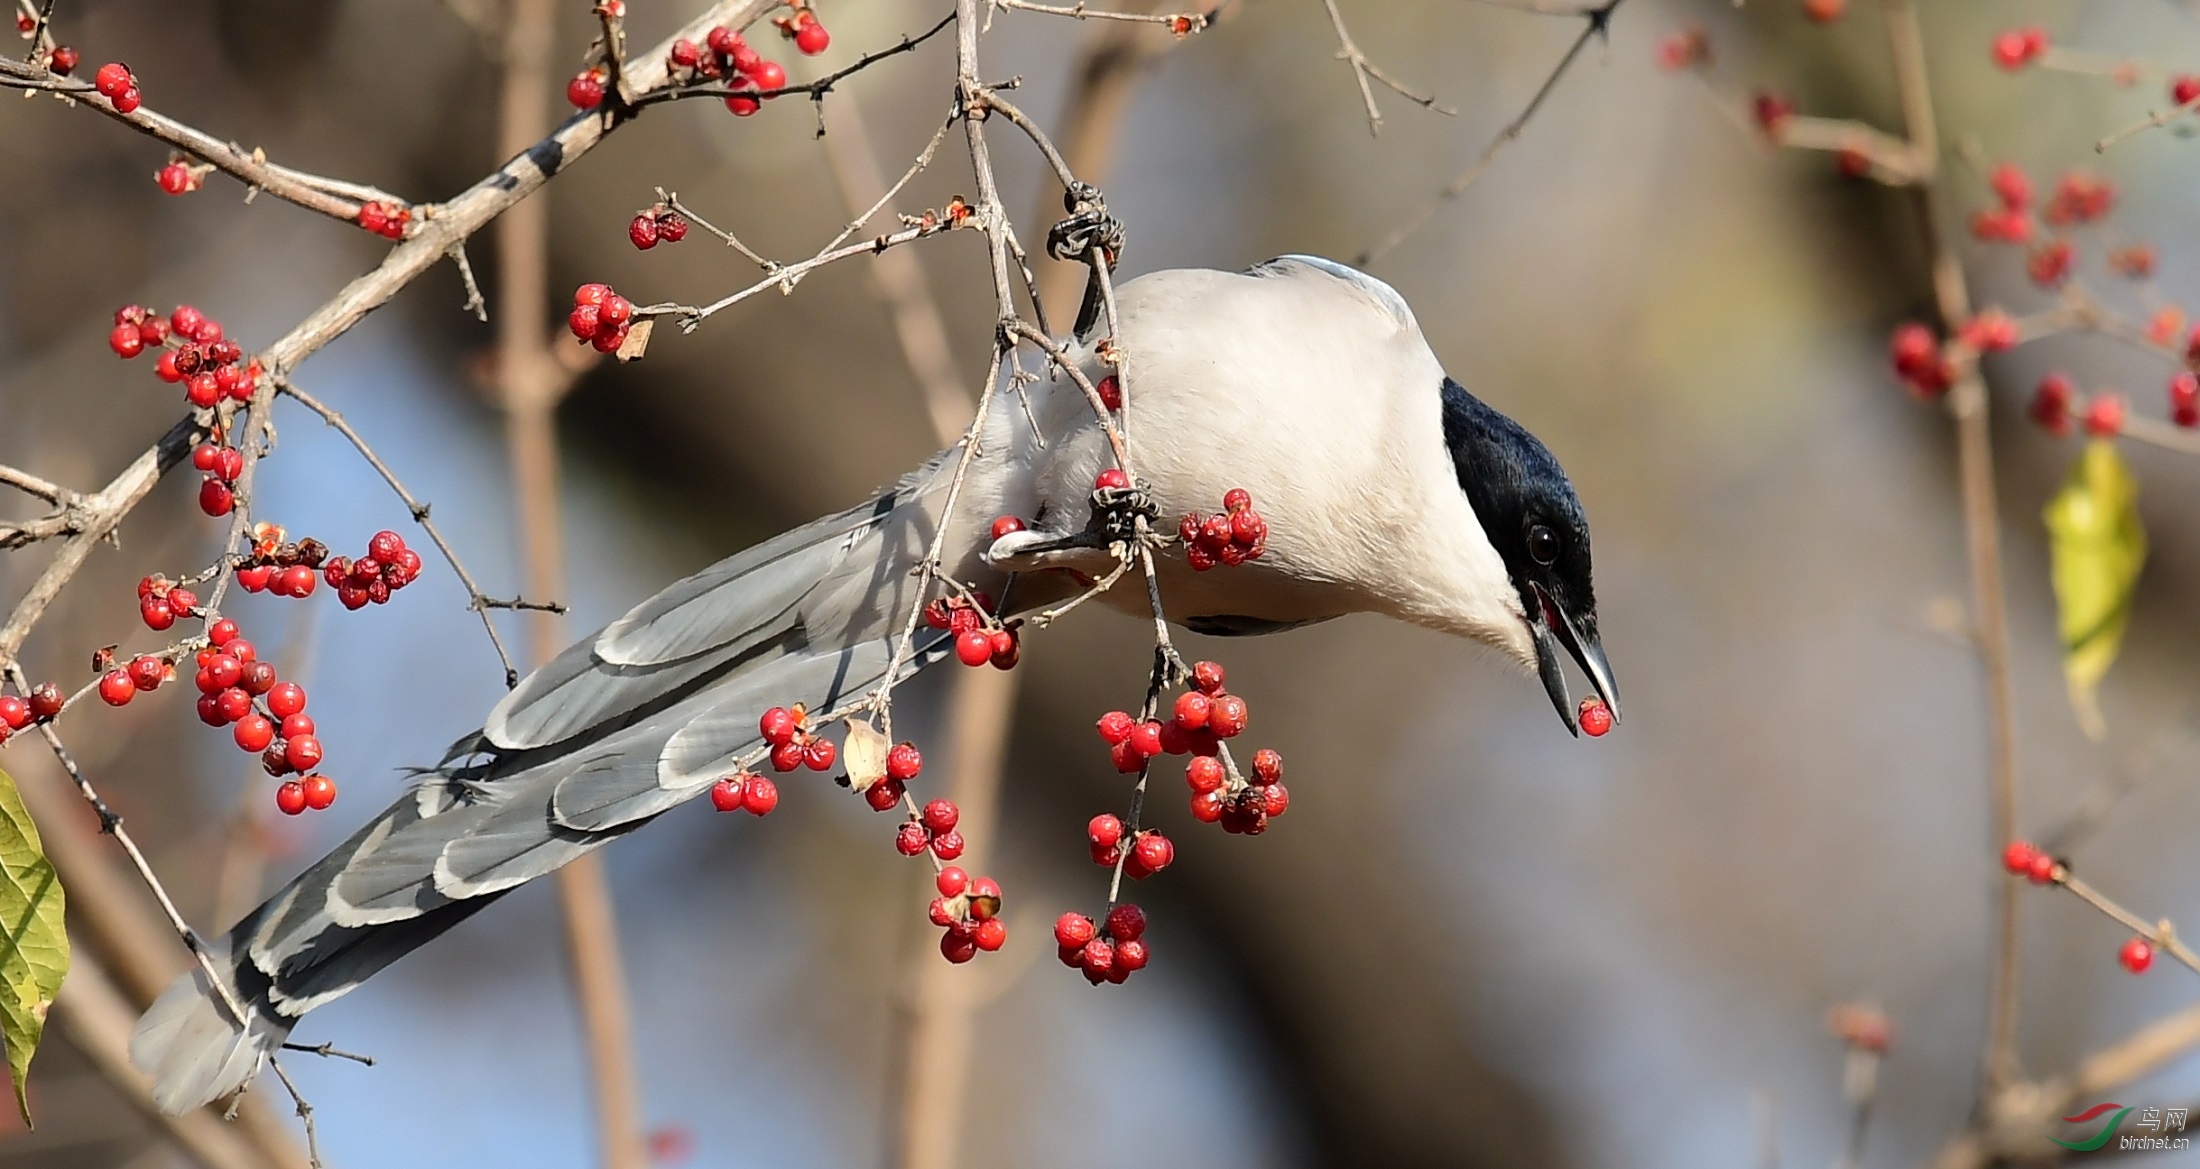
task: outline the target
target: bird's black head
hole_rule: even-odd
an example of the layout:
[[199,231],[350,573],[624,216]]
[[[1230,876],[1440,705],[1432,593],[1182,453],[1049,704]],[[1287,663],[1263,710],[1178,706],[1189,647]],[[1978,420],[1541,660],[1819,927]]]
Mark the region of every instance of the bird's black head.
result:
[[1583,510],[1568,477],[1547,448],[1533,435],[1447,378],[1442,387],[1444,437],[1461,487],[1519,595],[1536,648],[1540,677],[1569,731],[1580,732],[1559,656],[1562,644],[1618,720],[1620,700],[1600,640],[1592,579],[1590,535]]

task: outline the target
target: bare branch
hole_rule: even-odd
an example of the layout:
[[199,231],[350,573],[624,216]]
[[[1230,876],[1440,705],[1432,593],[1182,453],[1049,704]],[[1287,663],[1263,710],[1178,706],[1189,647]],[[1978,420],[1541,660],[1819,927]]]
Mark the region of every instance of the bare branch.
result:
[[1438,104],[1433,95],[1422,95],[1409,88],[1377,67],[1355,43],[1334,0],[1322,0],[1340,45],[1337,58],[1348,63],[1362,98],[1371,133],[1379,135],[1383,120],[1370,83],[1371,79],[1427,109],[1454,115],[1456,111]]

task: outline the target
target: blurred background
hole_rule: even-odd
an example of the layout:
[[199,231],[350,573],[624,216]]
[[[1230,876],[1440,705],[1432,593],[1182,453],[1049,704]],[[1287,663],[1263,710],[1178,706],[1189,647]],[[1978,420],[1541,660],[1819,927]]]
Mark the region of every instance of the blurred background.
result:
[[[1919,223],[1904,194],[1840,178],[1828,156],[1773,152],[1691,78],[1657,71],[1657,40],[1702,23],[1726,83],[1786,93],[1806,112],[1899,128],[1880,14],[1869,4],[1824,27],[1792,4],[1632,0],[1488,176],[1373,270],[1405,293],[1451,374],[1545,439],[1571,471],[1595,525],[1603,621],[1628,720],[1606,740],[1568,739],[1536,684],[1461,643],[1367,618],[1189,651],[1219,655],[1254,708],[1252,737],[1290,759],[1294,810],[1261,839],[1226,838],[1157,799],[1180,861],[1141,889],[1156,962],[1129,985],[1094,990],[1054,963],[1044,923],[1102,897],[1081,825],[1123,797],[1089,724],[1139,695],[1149,650],[1136,622],[1094,610],[1028,645],[998,828],[972,854],[1011,891],[1009,950],[965,970],[983,998],[954,1163],[976,1166],[1687,1166],[1830,1162],[1848,1125],[1829,1004],[1876,1001],[1897,1028],[1865,1163],[1916,1164],[1966,1123],[1982,1041],[1993,881],[1981,688],[1973,654],[1946,630],[1968,596],[1949,422],[1896,387],[1883,362],[1892,323],[1929,312]],[[768,821],[688,807],[609,849],[648,1121],[663,1163],[793,1167],[889,1165],[904,1008],[927,895],[881,819],[822,783],[793,782]],[[1453,0],[1342,0],[1356,38],[1379,64],[1460,111],[1446,117],[1389,97],[1373,138],[1319,4],[1248,0],[1234,19],[1155,59],[1135,92],[1106,191],[1131,235],[1124,269],[1245,265],[1287,250],[1351,257],[1414,212],[1518,110],[1580,29],[1578,21]],[[726,552],[865,495],[935,449],[919,391],[860,260],[656,342],[643,363],[591,372],[561,415],[572,637]],[[102,483],[176,418],[173,391],[103,345],[116,305],[195,303],[252,348],[380,258],[383,243],[216,178],[183,199],[155,187],[161,147],[80,110],[0,101],[0,460],[80,488]],[[173,695],[87,716],[70,737],[196,925],[210,932],[351,831],[496,701],[502,677],[449,570],[432,560],[421,584],[385,608],[245,597],[236,611],[263,650],[308,683],[343,799],[329,814],[282,819],[265,778]],[[2129,787],[2076,857],[2092,880],[2147,916],[2200,917],[2200,852],[2191,849],[2199,463],[2134,448],[2153,548],[2125,655],[2104,687],[2110,741],[2088,745],[2064,698],[2039,512],[2076,450],[2022,421],[2023,396],[2050,364],[2154,404],[2165,369],[2106,341],[2076,337],[1991,359],[2027,832],[2061,821],[2107,782]],[[289,163],[431,200],[495,165],[494,6],[411,0],[61,0],[57,28],[89,61],[128,60],[157,108]],[[312,1017],[295,1038],[373,1053],[378,1066],[295,1060],[331,1165],[592,1165],[587,1079],[550,888],[538,883]],[[2172,3],[1927,3],[1922,8],[1945,138],[2049,176],[2092,165],[2124,192],[2117,227],[2160,248],[2163,298],[2200,304],[2200,142],[2158,131],[2095,157],[2094,140],[2162,103],[2157,87],[1994,68],[1986,46],[1999,27],[2036,20],[2061,44],[2200,63],[2200,21]],[[603,279],[640,300],[705,300],[750,282],[753,269],[703,239],[637,254],[623,229],[660,185],[769,256],[807,255],[846,218],[809,110],[789,101],[743,121],[703,101],[651,111],[550,187],[554,288]],[[501,422],[475,376],[490,339],[446,264],[298,371],[424,497],[493,596],[520,591]],[[2186,970],[2129,977],[2112,960],[2124,933],[2070,897],[2026,898],[2022,1058],[2047,1074],[2196,996]],[[174,474],[79,580],[24,651],[30,673],[78,680],[97,645],[143,643],[131,583],[207,563],[220,533]],[[39,1130],[0,1137],[0,1163],[63,1166],[181,1164],[63,1042],[50,1043],[33,1078]],[[279,522],[347,551],[406,513],[334,431],[291,411],[261,488]],[[859,106],[883,170],[897,175],[947,110],[953,51],[945,39],[866,72],[825,104]],[[1007,12],[986,44],[987,77],[1022,77],[1021,105],[1046,122],[1058,111],[1085,26]],[[978,236],[951,235],[922,255],[966,380],[980,373],[993,313]],[[938,19],[940,0],[825,0],[836,46],[800,80]],[[1003,141],[999,166],[1027,242],[1051,221],[1056,190],[1027,150]],[[2014,251],[1967,251],[1978,298],[2021,312],[2045,305]],[[272,855],[224,899],[225,838],[243,807]],[[2179,1060],[2120,1099],[2173,1106],[2200,1092],[2200,1060]],[[953,145],[896,208],[939,207],[971,181]],[[697,5],[631,0],[636,44],[654,43]],[[52,760],[26,742],[0,756],[26,787],[58,783]],[[560,12],[559,66],[579,60],[593,26],[578,0]],[[0,597],[12,604],[47,554],[0,556]],[[0,494],[0,517],[35,515],[35,500]]]

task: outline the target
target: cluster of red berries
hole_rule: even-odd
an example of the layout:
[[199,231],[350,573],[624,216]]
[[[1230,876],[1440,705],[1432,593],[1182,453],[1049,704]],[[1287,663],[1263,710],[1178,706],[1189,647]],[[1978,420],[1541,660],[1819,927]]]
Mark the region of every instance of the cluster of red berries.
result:
[[1246,728],[1250,711],[1244,699],[1225,691],[1225,672],[1218,662],[1200,661],[1193,666],[1194,689],[1178,696],[1168,721],[1150,719],[1140,722],[1122,710],[1106,712],[1095,726],[1103,741],[1109,744],[1111,759],[1118,771],[1129,775],[1141,771],[1151,758],[1164,754],[1210,758],[1219,754],[1221,740],[1235,737]]
[[761,775],[746,772],[721,778],[714,782],[709,793],[712,805],[719,812],[728,813],[738,810],[746,810],[756,816],[766,815],[776,808],[779,798],[778,786],[770,779]]
[[[990,664],[1001,670],[1013,669],[1020,659],[1020,634],[1016,628],[1001,622],[994,616],[992,599],[982,591],[974,591],[967,597],[943,597],[932,600],[923,611],[924,619],[930,628],[954,632],[956,658],[967,666],[974,667]],[[1022,528],[1022,521],[1010,516],[994,521],[993,530],[996,538]]]
[[660,243],[677,243],[684,239],[690,226],[686,218],[662,202],[636,215],[629,225],[629,239],[638,250],[648,250]]
[[936,873],[935,886],[939,894],[929,905],[929,920],[944,929],[940,944],[941,954],[951,963],[959,964],[970,961],[978,951],[997,952],[1005,942],[1007,934],[1005,922],[1000,918],[1002,896],[998,883],[989,877],[970,877],[961,867],[947,866]]
[[365,230],[392,240],[402,240],[412,217],[411,208],[398,204],[382,201],[369,201],[362,204],[356,218],[357,224]]
[[65,704],[65,698],[57,685],[48,681],[35,687],[24,697],[0,693],[0,744],[5,744],[11,735],[34,724],[50,720],[59,714]]
[[165,576],[157,574],[140,579],[137,588],[141,617],[149,629],[158,632],[167,631],[178,619],[194,615],[198,610],[199,599],[193,591],[170,582]]
[[94,73],[94,86],[98,93],[108,99],[116,112],[125,114],[136,111],[143,102],[137,79],[127,65],[117,62],[110,62],[100,66]]
[[226,338],[221,323],[189,305],[180,305],[165,317],[136,304],[117,309],[109,339],[110,348],[123,359],[134,358],[151,346],[162,349],[154,371],[163,382],[185,384],[187,402],[197,409],[211,409],[225,398],[241,402],[252,398],[263,372],[257,360],[246,362],[240,345]]
[[760,734],[770,748],[770,761],[774,769],[783,773],[805,766],[817,771],[830,770],[838,757],[835,743],[808,730],[806,709],[799,703],[792,708],[772,706],[759,719]]
[[1989,173],[1988,182],[1999,204],[1998,208],[1982,209],[1972,214],[1971,225],[1974,236],[1984,242],[2003,242],[2020,245],[2029,243],[2033,233],[2033,221],[2030,213],[2034,197],[2033,185],[2027,176],[2011,163],[2000,163]]
[[1897,327],[1890,342],[1890,355],[1897,376],[1916,393],[1924,397],[1934,397],[1946,392],[1954,382],[1954,364],[1943,352],[1939,340],[1929,326],[1914,322],[1907,322]]
[[627,299],[617,294],[607,284],[589,283],[579,286],[574,295],[574,307],[568,317],[569,329],[577,339],[588,342],[599,352],[609,353],[617,351],[627,338],[633,317],[633,307]]
[[193,467],[205,473],[198,495],[198,503],[204,513],[212,518],[229,514],[235,506],[235,484],[242,473],[244,462],[242,453],[234,447],[209,442],[201,444],[193,450]]
[[808,4],[797,4],[792,15],[773,18],[773,23],[785,37],[793,41],[797,49],[806,56],[815,56],[824,52],[830,45],[830,35]]
[[1120,862],[1126,875],[1134,879],[1142,880],[1168,867],[1174,860],[1174,847],[1172,842],[1156,830],[1141,830],[1131,836],[1125,848],[1126,826],[1115,815],[1103,813],[1091,819],[1086,826],[1091,858],[1097,866],[1112,868]]
[[1241,488],[1232,488],[1223,496],[1224,511],[1203,517],[1195,513],[1187,513],[1179,521],[1179,535],[1186,546],[1187,563],[1195,571],[1205,571],[1218,565],[1236,566],[1260,557],[1264,551],[1268,529],[1264,519],[1254,510],[1250,493]]
[[155,173],[156,182],[166,194],[179,195],[200,189],[205,175],[212,169],[206,166],[193,167],[184,156],[173,156]]
[[2041,57],[2050,47],[2049,37],[2045,29],[2037,25],[2005,30],[1994,37],[1991,50],[1995,63],[2005,70],[2018,71]]
[[1062,964],[1081,970],[1090,984],[1097,985],[1103,982],[1119,984],[1148,964],[1150,954],[1143,937],[1147,924],[1145,913],[1135,904],[1123,903],[1111,907],[1102,924],[1097,924],[1089,917],[1073,912],[1064,913],[1055,923],[1054,934]]
[[235,573],[239,586],[249,593],[269,592],[277,596],[303,598],[310,596],[315,589],[316,573],[328,555],[327,546],[310,537],[294,542],[289,541],[284,528],[262,521],[251,529],[251,550],[236,564]]
[[[906,856],[917,856],[929,851],[941,861],[951,861],[960,857],[965,848],[965,840],[956,828],[959,821],[959,810],[953,802],[945,799],[935,799],[926,803],[914,818],[903,823],[896,832],[896,850]],[[912,772],[897,777],[890,773],[889,782],[903,784]]]
[[709,30],[704,47],[684,39],[675,41],[668,53],[669,64],[676,79],[692,81],[697,78],[728,79],[736,88],[751,91],[730,95],[725,100],[726,107],[736,115],[746,117],[759,111],[764,97],[787,86],[787,76],[783,66],[762,56],[736,31],[720,26]]
[[341,556],[330,558],[321,566],[323,578],[337,590],[339,601],[347,610],[356,610],[370,603],[386,604],[393,593],[416,581],[423,567],[422,558],[394,531],[382,530],[371,536],[365,555],[349,560]]
[[[2039,381],[2027,410],[2032,420],[2058,438],[2071,434],[2073,417],[2080,415],[2074,383],[2067,375],[2052,371]],[[2081,418],[2087,434],[2099,438],[2112,438],[2123,431],[2129,407],[2121,394],[2102,391],[2085,400]],[[2167,386],[2170,417],[2174,424],[2185,429],[2200,427],[2200,376],[2186,369],[2173,375]]]

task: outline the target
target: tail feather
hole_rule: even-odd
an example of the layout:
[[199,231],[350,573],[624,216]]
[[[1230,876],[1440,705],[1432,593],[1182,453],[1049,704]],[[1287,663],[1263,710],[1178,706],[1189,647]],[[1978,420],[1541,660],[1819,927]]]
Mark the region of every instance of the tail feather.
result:
[[[912,572],[932,540],[945,477],[939,460],[870,503],[778,537],[667,588],[530,676],[410,791],[231,930],[218,963],[250,1018],[237,1027],[201,971],[179,979],[142,1018],[132,1041],[132,1059],[154,1077],[161,1107],[177,1113],[223,1097],[248,1083],[305,1012],[326,1003],[525,881],[543,875],[699,794],[758,740],[757,717],[768,705],[800,701],[828,710],[877,685],[892,661],[894,643],[920,580]],[[947,637],[922,629],[902,672],[913,672],[945,656]],[[979,540],[956,541],[955,575],[998,584],[976,559]],[[984,473],[972,479],[967,514],[989,516]]]

